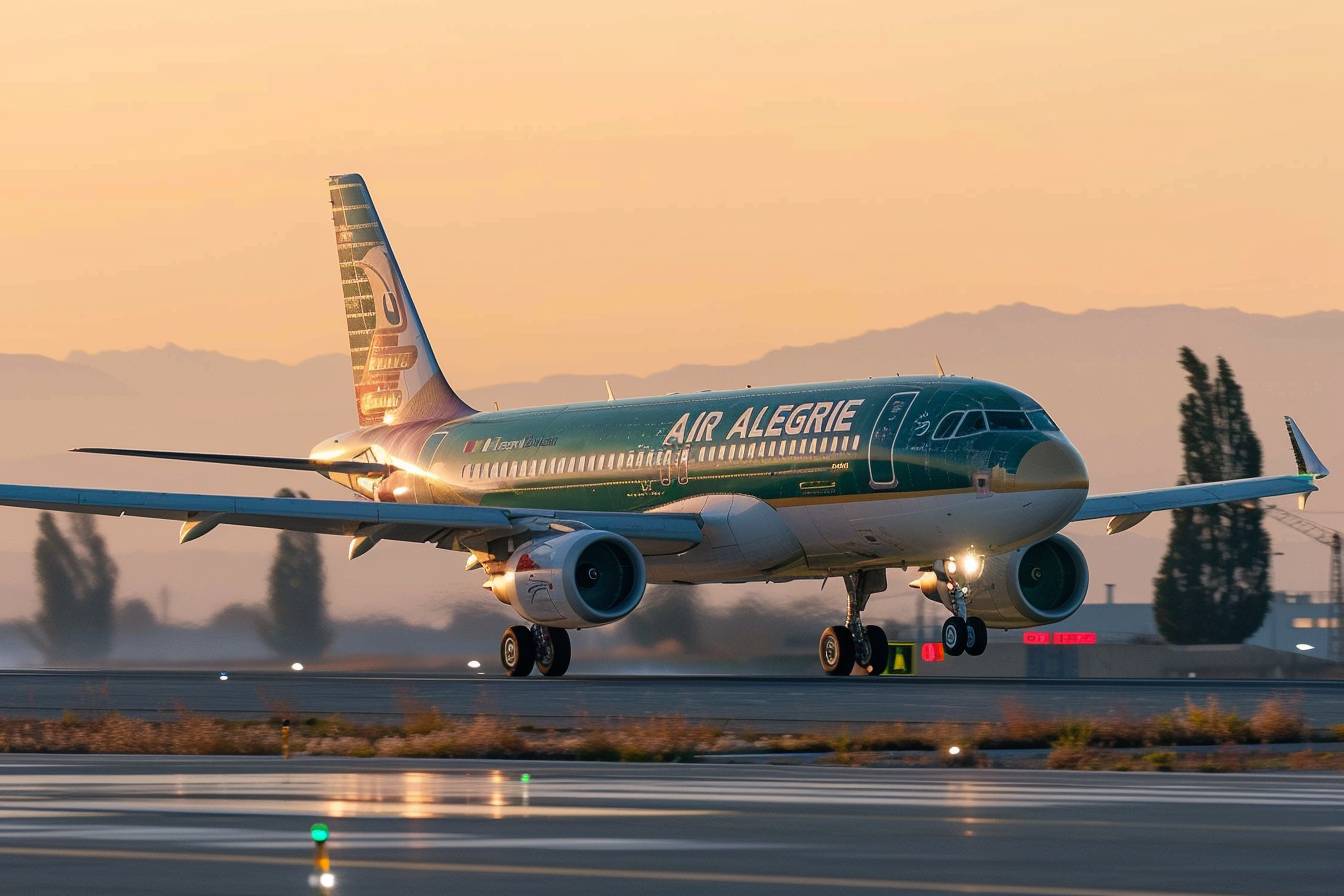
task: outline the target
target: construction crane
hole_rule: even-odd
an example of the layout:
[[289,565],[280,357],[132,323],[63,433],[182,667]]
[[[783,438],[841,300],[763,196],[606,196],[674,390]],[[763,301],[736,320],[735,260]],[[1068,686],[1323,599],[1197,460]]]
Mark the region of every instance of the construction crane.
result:
[[1321,526],[1312,521],[1274,506],[1265,505],[1264,509],[1267,514],[1295,530],[1330,548],[1331,553],[1329,587],[1329,598],[1331,605],[1331,618],[1328,639],[1328,655],[1336,661],[1344,661],[1344,557],[1344,533]]

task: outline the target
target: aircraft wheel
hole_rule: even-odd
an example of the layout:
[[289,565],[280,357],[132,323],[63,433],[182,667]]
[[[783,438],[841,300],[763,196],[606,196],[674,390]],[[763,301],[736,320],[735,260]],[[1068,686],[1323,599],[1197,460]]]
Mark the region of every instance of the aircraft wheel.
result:
[[832,626],[823,630],[818,647],[819,657],[823,671],[828,675],[837,676],[849,675],[854,668],[855,654],[853,637],[848,628],[844,626]]
[[536,660],[536,667],[545,677],[559,677],[565,674],[570,664],[571,656],[571,644],[567,629],[547,627],[546,634],[549,641],[549,648],[539,650]]
[[500,656],[505,672],[512,677],[524,677],[530,674],[535,662],[535,643],[528,626],[515,625],[506,629],[501,639]]
[[972,656],[978,656],[983,654],[987,646],[987,628],[982,618],[971,616],[966,621],[967,630],[966,653]]
[[959,617],[954,616],[947,619],[944,623],[942,629],[942,641],[945,653],[952,656],[957,656],[966,651],[968,639],[968,624]]
[[889,648],[886,634],[883,629],[877,626],[869,625],[864,628],[866,638],[869,644],[870,650],[869,662],[862,667],[865,674],[871,676],[878,676],[883,674],[886,670]]

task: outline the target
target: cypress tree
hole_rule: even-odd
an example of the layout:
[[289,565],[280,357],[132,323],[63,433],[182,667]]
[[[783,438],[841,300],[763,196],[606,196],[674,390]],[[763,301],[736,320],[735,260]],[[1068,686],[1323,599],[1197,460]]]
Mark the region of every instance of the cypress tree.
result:
[[[320,657],[331,643],[333,635],[325,600],[325,574],[316,533],[283,531],[278,535],[276,552],[269,576],[269,596],[265,615],[258,621],[258,633],[266,644],[279,655],[285,658],[308,660]],[[275,497],[308,497],[305,493],[281,489]]]
[[42,513],[38,521],[39,536],[34,549],[34,563],[40,601],[40,609],[31,632],[32,638],[49,661],[84,661],[104,659],[110,653],[113,630],[113,608],[118,572],[92,517],[87,515],[72,516],[69,536],[62,532],[52,513]]
[[[1257,505],[1224,504],[1174,511],[1168,547],[1155,581],[1154,613],[1159,631],[1170,643],[1240,643],[1260,628],[1268,608],[1269,539],[1263,524],[1263,510]],[[1218,356],[1216,377],[1188,347],[1181,347],[1180,359],[1190,390],[1180,404],[1184,470],[1181,483],[1213,482],[1262,475],[1262,450],[1246,412],[1243,393],[1228,362]]]

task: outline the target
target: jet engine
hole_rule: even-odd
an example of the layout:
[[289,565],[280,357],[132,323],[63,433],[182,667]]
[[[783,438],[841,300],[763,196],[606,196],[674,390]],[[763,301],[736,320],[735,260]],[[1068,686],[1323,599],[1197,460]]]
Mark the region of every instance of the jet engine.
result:
[[[1020,628],[1060,622],[1072,615],[1082,604],[1086,596],[1089,578],[1086,561],[1080,549],[1068,538],[1057,534],[1041,542],[1009,553],[989,557],[978,580],[969,591],[969,608],[972,615],[980,616],[989,627],[1005,629]],[[951,597],[946,584],[939,581],[934,573],[928,572],[918,581],[919,587],[926,596],[952,609]]]
[[488,585],[501,602],[509,604],[526,621],[547,626],[571,629],[587,628],[617,621],[634,610],[642,598],[647,583],[643,556],[628,539],[610,532],[587,529],[531,541],[518,548],[508,559],[502,572],[492,577]]

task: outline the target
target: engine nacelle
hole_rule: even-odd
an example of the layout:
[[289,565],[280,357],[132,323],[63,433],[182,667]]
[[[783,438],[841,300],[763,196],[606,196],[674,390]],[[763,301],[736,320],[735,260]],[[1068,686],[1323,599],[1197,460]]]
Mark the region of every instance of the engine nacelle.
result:
[[614,533],[597,530],[580,530],[561,535],[541,538],[524,544],[508,558],[504,571],[491,579],[489,585],[499,600],[510,605],[523,619],[536,624],[571,629],[592,627],[617,621],[634,610],[642,598],[647,583],[643,556],[628,539]]
[[[1057,534],[1041,542],[1009,553],[989,557],[979,579],[970,589],[969,608],[972,615],[980,616],[990,628],[1020,628],[1060,622],[1072,615],[1084,603],[1089,581],[1087,564],[1083,553],[1070,539]],[[952,609],[951,597],[946,584],[938,581],[935,573],[925,573],[919,582],[920,590],[928,597]]]

